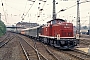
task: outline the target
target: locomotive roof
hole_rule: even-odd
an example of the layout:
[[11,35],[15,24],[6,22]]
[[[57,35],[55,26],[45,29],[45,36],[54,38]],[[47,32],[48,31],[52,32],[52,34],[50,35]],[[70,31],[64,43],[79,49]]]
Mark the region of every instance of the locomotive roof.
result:
[[64,22],[66,21],[62,19],[53,19],[55,20],[51,20],[46,23],[50,23],[51,21],[58,20]]

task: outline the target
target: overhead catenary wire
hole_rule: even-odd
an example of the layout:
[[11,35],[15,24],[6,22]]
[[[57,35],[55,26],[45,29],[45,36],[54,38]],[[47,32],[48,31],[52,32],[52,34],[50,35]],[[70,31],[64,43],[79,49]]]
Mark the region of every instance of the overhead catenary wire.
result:
[[[46,3],[44,3],[42,7],[44,6],[45,7],[45,5],[44,4]],[[24,10],[22,13],[25,12]],[[43,13],[43,12],[42,11],[42,13]],[[46,13],[45,12],[45,14],[46,14]],[[25,14],[24,13],[24,15],[25,15]]]
[[38,21],[39,22],[43,21],[51,17],[47,17],[43,19]]
[[[77,4],[73,5],[67,8],[68,9],[63,9],[58,12],[57,13],[57,14],[61,12],[62,11],[64,11],[74,7],[78,5],[75,5]],[[80,2],[79,4],[83,3],[90,2],[90,1],[83,1],[85,2]],[[75,1],[75,3],[76,3],[76,2]]]
[[23,18],[25,18],[25,16],[26,16],[33,6],[36,1],[37,0],[35,0],[29,9],[26,13],[26,14],[21,15],[24,16]]
[[66,8],[68,9],[63,9],[56,13],[57,14],[61,12],[62,11],[63,11],[67,10],[76,6],[77,5],[73,5],[73,6]]
[[[66,9],[65,10],[69,9],[77,5],[72,5],[74,6],[69,7]],[[59,13],[59,12],[58,11],[58,13]]]
[[[44,7],[47,1],[48,0],[44,1],[41,1],[45,3],[43,5],[41,9],[39,6],[38,10],[39,8],[39,15],[37,17],[37,21],[40,16],[41,16],[42,12],[43,10],[44,12]],[[40,2],[39,5],[41,4]]]
[[[69,7],[66,8],[68,9],[63,9],[57,12],[56,14],[61,13],[59,12],[67,10],[76,6],[76,4],[73,5]],[[62,2],[60,0],[58,1]],[[65,0],[65,2],[66,2],[66,1]],[[68,1],[67,0],[67,2],[68,2]],[[75,3],[76,3],[76,2],[75,1]]]
[[47,0],[42,2],[44,2],[44,3],[42,7],[43,10],[45,5],[46,4]]
[[26,1],[25,8],[24,7],[24,12],[22,16],[24,15],[27,4],[28,1]]
[[[63,16],[68,16],[76,13],[74,12],[75,13],[65,15]],[[83,9],[84,13],[85,12],[87,11]],[[78,3],[81,4],[83,2]],[[73,4],[72,8],[74,6]],[[75,14],[74,18],[76,16]],[[85,3],[85,2],[84,1],[84,3]],[[83,15],[83,14],[82,13],[82,15]]]
[[[45,3],[43,5],[42,8],[39,9],[39,11],[43,11],[44,9],[45,4],[46,4],[47,0],[46,1],[41,1]],[[39,3],[39,5],[42,3]],[[40,12],[39,12],[40,13]],[[42,12],[41,13],[42,13]]]

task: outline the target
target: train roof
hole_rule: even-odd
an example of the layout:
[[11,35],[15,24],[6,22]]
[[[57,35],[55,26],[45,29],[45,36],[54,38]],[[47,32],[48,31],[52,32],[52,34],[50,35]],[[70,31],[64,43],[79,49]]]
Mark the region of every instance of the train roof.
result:
[[50,23],[51,21],[58,20],[64,22],[67,20],[59,19],[53,19],[55,20],[51,20],[46,23]]
[[21,30],[23,31],[32,29],[36,29],[42,26],[37,26],[35,27],[23,29]]
[[29,28],[25,28],[27,29],[21,29],[21,31],[29,30]]
[[42,26],[38,26],[30,28],[31,29],[35,29],[40,27]]

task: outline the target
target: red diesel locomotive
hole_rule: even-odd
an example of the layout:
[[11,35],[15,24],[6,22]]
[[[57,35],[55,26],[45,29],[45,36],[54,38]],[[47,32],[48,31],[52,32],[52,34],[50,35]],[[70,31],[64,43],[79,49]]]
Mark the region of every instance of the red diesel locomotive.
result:
[[47,22],[47,26],[43,26],[41,31],[42,31],[40,35],[39,34],[39,39],[45,43],[52,45],[55,47],[57,47],[61,49],[71,49],[75,47],[75,45],[76,47],[79,41],[77,40],[79,40],[78,37],[80,36],[75,37],[73,33],[73,24],[71,23],[67,23],[65,20],[61,19],[54,19],[56,20],[52,20]]

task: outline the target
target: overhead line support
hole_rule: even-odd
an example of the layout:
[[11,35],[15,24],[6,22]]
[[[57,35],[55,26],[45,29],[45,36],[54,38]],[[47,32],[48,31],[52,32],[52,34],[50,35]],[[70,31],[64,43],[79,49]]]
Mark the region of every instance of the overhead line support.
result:
[[77,18],[76,25],[77,31],[76,29],[76,34],[79,34],[79,38],[80,36],[80,16],[79,5],[79,1],[81,0],[77,0]]
[[52,16],[53,20],[56,19],[56,15],[55,6],[55,0],[53,0],[53,18]]

